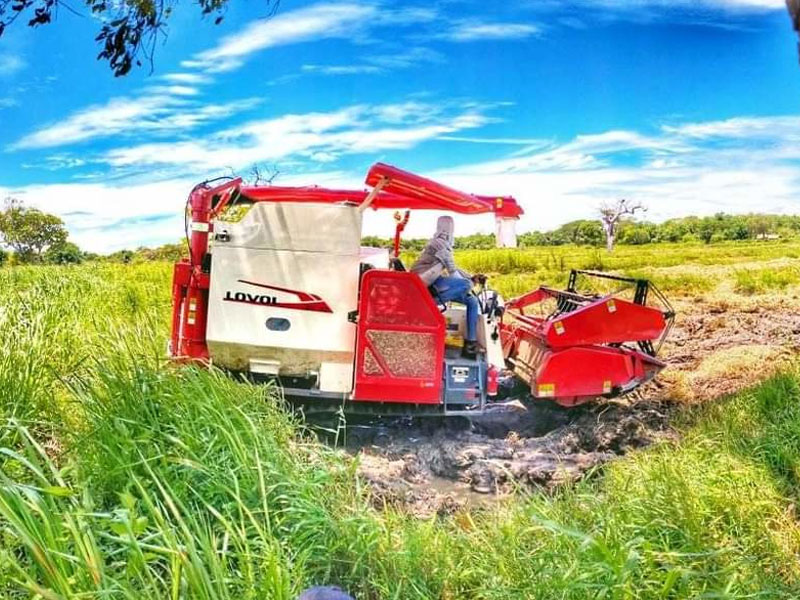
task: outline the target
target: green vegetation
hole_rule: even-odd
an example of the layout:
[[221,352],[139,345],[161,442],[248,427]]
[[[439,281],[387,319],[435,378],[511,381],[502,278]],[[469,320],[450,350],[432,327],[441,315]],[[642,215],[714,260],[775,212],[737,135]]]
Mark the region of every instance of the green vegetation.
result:
[[782,269],[756,269],[740,270],[735,273],[735,290],[740,293],[749,294],[761,293],[773,290],[783,290],[790,286],[800,282],[800,271],[796,266]]
[[[84,255],[75,244],[67,241],[68,233],[62,220],[56,216],[25,206],[21,201],[11,198],[7,198],[0,213],[0,243],[13,251],[12,258],[14,263],[20,264],[33,263],[63,264],[83,262]],[[8,253],[0,247],[0,267],[8,258]]]
[[[611,255],[601,248],[570,246],[524,248],[520,250],[493,249],[487,250],[462,250],[455,253],[458,264],[467,271],[491,275],[491,284],[508,298],[542,284],[557,286],[565,285],[571,268],[611,272],[650,279],[661,289],[678,295],[703,293],[715,289],[723,280],[719,272],[713,273],[709,268],[724,272],[726,278],[733,278],[732,270],[765,269],[772,273],[774,278],[786,282],[785,287],[798,282],[797,267],[785,261],[800,257],[800,242],[727,242],[710,245],[700,243],[654,244],[643,246],[620,246]],[[777,284],[767,284],[746,293],[757,293],[780,288]],[[411,264],[418,254],[413,251],[403,252],[402,257],[406,264]],[[733,282],[737,292],[745,292]],[[774,263],[776,266],[764,267],[765,263]]]
[[[667,248],[675,266],[684,258],[691,262],[715,264],[722,255],[728,254],[732,261],[742,252],[759,260],[768,255],[797,257],[800,253],[795,243],[800,237],[800,216],[754,215],[741,216],[720,214],[713,217],[674,219],[658,225],[650,223],[629,221],[620,224],[616,248],[612,256],[604,250],[604,234],[599,220],[585,220],[568,223],[553,231],[524,233],[518,237],[523,252],[496,249],[494,234],[474,234],[456,238],[456,250],[481,251],[471,255],[467,252],[462,255],[475,266],[476,271],[506,274],[521,270],[527,272],[534,270],[561,271],[565,264],[581,263],[581,268],[603,269],[635,268],[655,264],[666,266],[657,258]],[[149,248],[126,249],[104,256],[80,251],[74,244],[61,239],[47,242],[48,237],[44,235],[45,243],[35,252],[27,245],[18,249],[12,257],[12,264],[34,262],[53,264],[78,263],[84,261],[134,263],[150,261],[176,261],[188,254],[186,241]],[[427,239],[403,239],[401,246],[406,255],[412,256],[424,247]],[[368,236],[363,239],[363,245],[392,248],[392,239]],[[646,256],[650,263],[634,259],[635,265],[621,265],[618,254]],[[63,224],[55,217],[22,207],[30,215],[42,215],[63,229]],[[787,255],[775,251],[776,244],[790,244],[792,248]],[[0,211],[0,237],[3,232],[3,213]],[[0,250],[0,267],[4,261],[4,253]],[[6,246],[12,246],[10,239],[6,237]],[[762,245],[772,249],[762,250]],[[28,227],[31,232],[38,228]]]
[[[290,598],[311,583],[338,583],[362,598],[685,598],[796,597],[800,592],[800,528],[796,511],[800,463],[800,373],[791,371],[726,400],[684,411],[677,425],[682,436],[607,465],[594,477],[551,494],[526,493],[485,509],[420,521],[392,508],[375,508],[368,489],[357,478],[353,459],[320,444],[283,408],[272,389],[233,381],[215,372],[167,365],[163,359],[169,317],[170,266],[169,262],[18,268],[0,270],[0,466],[0,598]],[[736,279],[746,271],[766,288],[779,288],[776,267],[744,268],[741,264],[777,259],[800,250],[797,244],[677,245],[639,253],[622,249],[594,267],[661,274],[663,285],[702,287],[718,281],[702,268],[726,266]],[[571,266],[587,266],[596,258],[592,248],[529,249],[518,257],[502,251],[461,253],[457,258],[466,268],[501,273],[503,285],[528,289],[542,280],[558,280]],[[669,265],[690,263],[688,272],[674,271]]]
[[[755,240],[765,241],[784,240],[797,240],[800,236],[800,216],[768,215],[757,214],[745,215],[729,215],[722,213],[709,217],[691,217],[672,219],[659,224],[644,221],[624,220],[619,224],[616,245],[638,245],[671,243],[716,244],[724,242]],[[538,231],[523,233],[519,236],[519,245],[524,248],[568,245],[602,247],[605,243],[605,235],[599,219],[580,220],[567,223],[547,233]],[[467,236],[457,237],[455,245],[457,249],[494,249],[495,237],[489,234],[475,234]],[[409,239],[402,242],[402,249],[412,251],[422,250],[427,239]],[[392,240],[369,236],[368,245],[391,247]]]

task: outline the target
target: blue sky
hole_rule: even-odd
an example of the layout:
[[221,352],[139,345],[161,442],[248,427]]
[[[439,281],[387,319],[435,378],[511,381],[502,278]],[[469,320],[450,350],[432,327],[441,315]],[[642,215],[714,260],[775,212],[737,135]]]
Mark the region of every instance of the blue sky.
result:
[[[423,173],[470,192],[515,195],[527,211],[519,229],[547,229],[576,218],[591,218],[603,200],[625,197],[646,203],[650,220],[720,211],[800,213],[800,64],[784,0],[522,0],[504,3],[464,0],[421,2],[314,2],[283,0],[276,15],[266,20],[262,3],[233,0],[220,27],[200,18],[193,6],[183,3],[170,22],[167,39],[157,47],[154,66],[115,80],[105,64],[94,61],[99,21],[61,11],[56,24],[33,31],[18,23],[0,41],[0,196],[13,195],[65,219],[74,242],[97,252],[176,241],[182,233],[182,205],[193,183],[218,174],[249,173],[253,163],[280,171],[276,183],[361,187],[368,166],[378,160]],[[489,216],[459,220],[460,233],[493,230]],[[390,216],[370,216],[365,232],[390,235]],[[427,235],[432,220],[420,212],[409,225],[409,235]]]

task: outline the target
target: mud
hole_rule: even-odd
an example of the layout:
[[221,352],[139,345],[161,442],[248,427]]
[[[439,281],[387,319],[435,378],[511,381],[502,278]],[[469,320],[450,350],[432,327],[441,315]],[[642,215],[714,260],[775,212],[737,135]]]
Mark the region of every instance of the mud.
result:
[[755,303],[734,307],[723,301],[708,304],[683,302],[679,312],[680,316],[666,344],[664,357],[671,369],[692,369],[713,353],[722,350],[744,346],[767,346],[796,350],[800,348],[800,312],[795,304],[779,301],[766,304]]
[[465,506],[477,507],[526,489],[551,489],[599,471],[604,464],[630,451],[676,435],[670,428],[670,416],[676,407],[687,402],[712,399],[754,383],[780,366],[782,358],[800,349],[800,312],[780,302],[731,305],[725,301],[705,302],[700,299],[685,299],[675,303],[680,316],[661,356],[670,366],[656,381],[624,399],[567,409],[548,402],[512,402],[479,419],[387,419],[348,423],[345,447],[357,458],[360,477],[371,486],[374,505],[381,507],[390,505],[422,517],[453,512]]
[[472,420],[441,423],[420,420],[399,424],[390,422],[372,424],[377,433],[374,440],[352,442],[349,448],[359,456],[359,474],[373,487],[375,504],[401,506],[421,516],[452,511],[466,505],[479,506],[489,498],[502,498],[521,488],[538,487],[548,488],[575,481],[586,473],[632,448],[642,447],[668,434],[668,411],[658,403],[614,404],[569,410],[544,402],[524,412],[512,406],[499,409],[496,414]]

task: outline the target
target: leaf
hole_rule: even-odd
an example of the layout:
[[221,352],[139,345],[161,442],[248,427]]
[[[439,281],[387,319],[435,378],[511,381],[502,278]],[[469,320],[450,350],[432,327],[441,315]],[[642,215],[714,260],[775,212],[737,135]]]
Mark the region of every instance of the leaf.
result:
[[46,494],[59,497],[71,497],[74,493],[71,489],[61,486],[48,486],[41,488],[41,491]]
[[127,510],[132,511],[134,510],[138,501],[130,492],[126,491],[118,494],[121,503]]
[[126,523],[118,521],[110,523],[109,527],[114,533],[120,536],[124,536],[128,534],[128,529]]

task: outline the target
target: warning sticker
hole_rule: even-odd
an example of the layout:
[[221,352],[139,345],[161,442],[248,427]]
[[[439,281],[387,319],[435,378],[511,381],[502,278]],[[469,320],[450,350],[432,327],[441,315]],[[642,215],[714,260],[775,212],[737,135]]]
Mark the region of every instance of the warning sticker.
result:
[[605,380],[603,384],[603,394],[607,394],[611,393],[612,389],[612,384],[610,380]]
[[555,330],[558,335],[562,335],[565,331],[565,328],[562,322],[558,321],[553,324]]
[[537,397],[555,397],[555,384],[539,384],[537,387]]
[[616,312],[617,308],[614,299],[610,299],[607,303],[608,313],[612,313]]

